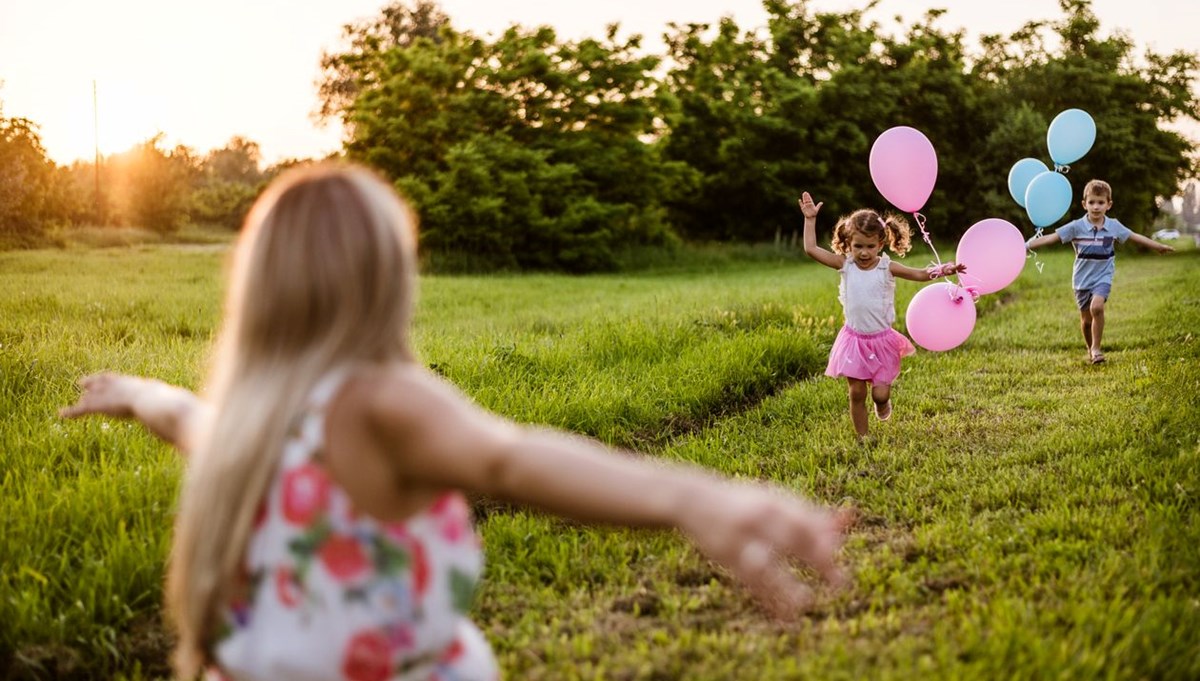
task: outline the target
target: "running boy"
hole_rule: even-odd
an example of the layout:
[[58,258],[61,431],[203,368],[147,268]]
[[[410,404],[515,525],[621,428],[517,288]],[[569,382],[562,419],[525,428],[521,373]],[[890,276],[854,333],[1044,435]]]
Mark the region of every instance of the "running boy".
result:
[[1115,243],[1130,240],[1159,253],[1170,252],[1173,248],[1131,231],[1117,220],[1106,215],[1112,206],[1112,189],[1106,181],[1092,179],[1084,188],[1082,206],[1087,211],[1085,216],[1068,223],[1051,234],[1027,240],[1027,247],[1031,250],[1054,243],[1071,243],[1076,253],[1073,271],[1073,287],[1077,304],[1080,310],[1082,334],[1088,349],[1090,363],[1097,364],[1105,361],[1101,343],[1105,321],[1105,305],[1110,296],[1115,268]]

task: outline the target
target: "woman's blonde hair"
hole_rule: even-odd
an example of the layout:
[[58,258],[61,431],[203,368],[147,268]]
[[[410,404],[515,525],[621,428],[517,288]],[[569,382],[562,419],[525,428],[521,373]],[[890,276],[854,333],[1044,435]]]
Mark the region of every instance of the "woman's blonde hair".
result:
[[840,219],[833,231],[831,250],[836,253],[846,255],[851,252],[850,243],[852,236],[856,231],[870,238],[879,238],[885,246],[902,258],[911,248],[911,229],[907,221],[903,216],[896,214],[881,215],[873,210],[864,208],[856,211]]
[[412,361],[408,335],[416,281],[416,219],[391,186],[367,169],[353,165],[321,164],[289,171],[269,186],[251,210],[235,249],[223,320],[205,393],[216,414],[199,439],[183,485],[166,588],[167,609],[179,637],[172,661],[179,678],[192,679],[209,662],[219,610],[238,581],[255,514],[275,473],[288,432],[316,381],[333,368],[356,362]]

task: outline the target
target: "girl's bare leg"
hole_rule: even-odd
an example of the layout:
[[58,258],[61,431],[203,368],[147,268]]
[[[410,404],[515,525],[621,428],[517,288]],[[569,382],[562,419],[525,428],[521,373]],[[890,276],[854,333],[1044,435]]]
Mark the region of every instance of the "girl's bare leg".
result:
[[866,436],[868,432],[868,417],[866,403],[868,388],[867,382],[859,379],[848,378],[849,401],[851,418],[856,432],[860,439]]
[[890,417],[892,410],[892,406],[890,401],[891,385],[871,385],[871,393],[875,406],[876,415],[881,421],[886,420]]

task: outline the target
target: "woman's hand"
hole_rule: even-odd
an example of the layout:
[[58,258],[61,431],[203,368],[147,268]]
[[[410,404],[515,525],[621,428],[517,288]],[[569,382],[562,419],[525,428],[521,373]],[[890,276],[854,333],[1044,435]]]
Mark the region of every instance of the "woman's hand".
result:
[[59,417],[76,418],[93,414],[137,420],[158,437],[170,443],[186,454],[194,448],[194,438],[200,425],[211,416],[209,407],[190,391],[155,380],[107,372],[85,376],[78,382],[82,392],[75,404],[59,409]]
[[823,205],[823,202],[814,204],[812,198],[808,192],[803,192],[799,203],[802,213],[806,219],[815,219],[820,209]]
[[78,384],[83,391],[74,405],[59,409],[59,417],[75,418],[91,414],[98,414],[121,418],[130,418],[134,416],[133,403],[146,380],[137,377],[107,372],[87,376],[79,380]]
[[793,561],[809,567],[830,584],[838,587],[846,580],[835,562],[847,529],[856,515],[852,509],[834,511],[817,507],[802,499],[765,486],[727,483],[718,483],[713,494],[697,495],[687,512],[681,527],[703,553],[732,572],[770,612],[783,619],[795,618],[813,605],[813,590],[792,573]]

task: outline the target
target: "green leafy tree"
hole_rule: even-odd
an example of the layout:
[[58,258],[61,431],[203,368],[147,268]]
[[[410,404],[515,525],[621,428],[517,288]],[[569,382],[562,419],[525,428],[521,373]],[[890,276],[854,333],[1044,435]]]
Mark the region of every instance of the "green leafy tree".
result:
[[161,133],[108,161],[107,166],[112,178],[110,182],[117,220],[121,224],[139,227],[162,233],[171,233],[178,230],[186,221],[191,194],[199,163],[189,148],[178,146],[170,152],[159,147],[163,137]]
[[361,92],[377,84],[382,66],[382,56],[392,49],[409,47],[418,37],[433,41],[440,40],[441,28],[449,26],[449,20],[438,4],[430,0],[396,0],[384,7],[378,16],[368,20],[348,24],[343,27],[343,38],[348,44],[343,52],[323,52],[321,59],[322,74],[318,81],[319,108],[316,114],[320,121],[342,116]]
[[[666,157],[684,161],[701,173],[700,190],[688,203],[672,206],[682,232],[694,238],[761,240],[778,227],[797,224],[795,198],[802,187],[816,191],[827,205],[828,221],[859,206],[887,207],[870,182],[868,160],[871,142],[886,129],[901,124],[919,128],[941,152],[938,190],[957,198],[973,187],[970,148],[980,146],[972,123],[980,104],[979,90],[966,75],[962,32],[943,32],[934,25],[941,12],[931,12],[903,38],[887,38],[876,23],[865,22],[861,11],[815,14],[805,2],[767,1],[769,41],[742,34],[731,19],[723,19],[714,38],[706,41],[707,25],[679,26],[669,40],[669,55],[674,66],[665,80],[678,105],[668,119],[670,130],[663,143]],[[963,201],[938,201],[936,192],[925,211],[933,222],[961,222]]]
[[693,192],[669,205],[676,227],[689,238],[759,240],[797,221],[793,200],[801,188],[813,189],[826,203],[824,225],[859,206],[889,207],[871,183],[868,162],[871,144],[886,129],[903,124],[923,131],[938,152],[939,172],[934,191],[923,209],[934,241],[949,242],[983,217],[1005,217],[1021,225],[1026,214],[1008,195],[1007,174],[1013,163],[1024,157],[1046,158],[1045,131],[1054,114],[1071,106],[1088,110],[1098,122],[1097,144],[1069,175],[1078,189],[1089,177],[1103,177],[1115,185],[1120,216],[1147,228],[1155,210],[1155,197],[1175,195],[1181,179],[1191,175],[1190,146],[1180,135],[1160,128],[1161,121],[1195,117],[1198,103],[1191,87],[1197,68],[1196,54],[1180,52],[1165,56],[1147,52],[1139,64],[1125,35],[1102,37],[1088,0],[1060,0],[1065,17],[1055,22],[1031,22],[1009,36],[984,35],[977,55],[966,51],[963,32],[940,29],[941,10],[930,11],[920,20],[893,33],[864,17],[864,11],[814,12],[807,1],[766,0],[767,38],[741,30],[728,18],[713,30],[705,25],[676,26],[668,41],[669,70],[664,80],[667,130],[660,143],[664,158],[683,162],[699,176]]
[[743,35],[733,19],[724,17],[716,27],[716,36],[706,39],[711,27],[705,24],[671,25],[674,33],[668,36],[668,55],[675,66],[666,74],[665,87],[671,93],[663,113],[669,132],[660,143],[663,158],[683,164],[698,176],[686,192],[668,204],[676,227],[689,239],[763,240],[787,219],[788,180],[794,180],[804,161],[800,151],[805,147],[805,123],[813,119],[813,89],[800,82],[787,82],[783,74],[766,62],[767,46],[750,34]]
[[[636,245],[670,242],[671,234],[664,221],[661,201],[675,188],[683,169],[679,164],[663,163],[647,140],[656,133],[656,57],[641,55],[639,37],[619,41],[612,26],[604,39],[559,43],[553,29],[512,27],[493,41],[441,27],[437,41],[422,37],[379,54],[372,74],[345,113],[351,135],[346,144],[346,155],[374,166],[396,180],[418,207],[423,223],[423,247],[434,252],[470,254],[474,263],[499,267],[550,268],[583,271],[613,267],[619,250]],[[480,182],[493,173],[493,182]]]
[[[1194,173],[1194,164],[1187,158],[1192,146],[1181,134],[1159,127],[1162,122],[1186,117],[1195,120],[1200,102],[1191,86],[1200,63],[1195,53],[1179,51],[1165,56],[1147,51],[1139,64],[1131,37],[1118,33],[1101,37],[1099,20],[1092,10],[1090,0],[1059,0],[1065,16],[1058,22],[1032,22],[1005,40],[990,35],[975,71],[995,84],[991,101],[1001,104],[996,110],[1006,114],[1015,106],[1025,106],[1039,113],[1048,124],[1055,114],[1070,107],[1086,110],[1095,119],[1098,140],[1086,156],[1071,165],[1070,176],[1077,195],[1089,178],[1102,178],[1114,186],[1114,213],[1134,229],[1148,231],[1157,211],[1156,198],[1175,195],[1183,180]],[[1021,157],[996,159],[990,171],[1000,183],[1010,165]],[[1044,131],[1037,138],[1040,153],[1026,155],[1046,159]],[[1057,52],[1048,49],[1047,31],[1062,43]]]
[[50,200],[54,186],[55,165],[46,157],[36,125],[32,121],[22,118],[4,118],[0,108],[0,232],[6,243],[21,245],[34,245],[42,235],[45,223],[53,217],[53,206]]
[[236,135],[224,147],[210,151],[203,159],[196,177],[196,184],[191,196],[189,215],[194,222],[218,225],[233,229],[239,228],[254,201],[261,192],[265,183],[265,176],[261,168],[261,152],[258,144]]

